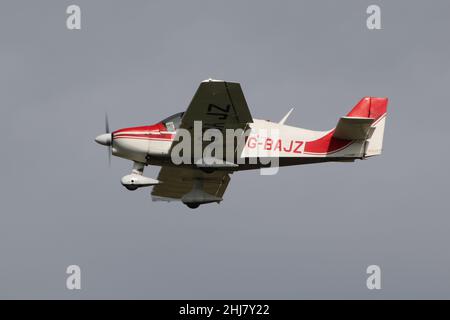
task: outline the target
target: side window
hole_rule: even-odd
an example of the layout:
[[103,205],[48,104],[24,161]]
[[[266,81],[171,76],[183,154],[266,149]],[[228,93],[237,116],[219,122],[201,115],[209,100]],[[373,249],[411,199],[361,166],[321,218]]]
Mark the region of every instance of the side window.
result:
[[175,131],[175,127],[173,122],[167,122],[165,123],[167,130],[167,131],[171,132]]
[[164,125],[165,126],[167,131],[171,132],[175,132],[180,126],[182,117],[184,113],[177,113],[161,121]]

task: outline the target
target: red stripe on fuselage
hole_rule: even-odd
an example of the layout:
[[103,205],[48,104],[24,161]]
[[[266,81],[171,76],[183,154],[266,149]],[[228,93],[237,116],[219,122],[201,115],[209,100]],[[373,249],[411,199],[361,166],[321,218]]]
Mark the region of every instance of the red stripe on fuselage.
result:
[[148,139],[156,138],[160,139],[173,140],[173,139],[175,136],[175,134],[161,133],[145,133],[135,134],[129,133],[127,134],[114,134],[114,139],[121,138],[129,137],[130,138],[150,138]]
[[153,140],[170,141],[174,139],[176,133],[163,133],[160,131],[165,131],[167,130],[163,123],[158,123],[154,125],[134,127],[120,129],[113,132],[113,139],[134,139],[149,140]]
[[157,123],[157,124],[145,126],[133,127],[125,128],[117,130],[113,132],[114,134],[127,133],[139,131],[144,132],[152,132],[166,131],[166,128],[163,123]]
[[306,142],[305,146],[304,153],[317,154],[323,154],[335,152],[341,150],[349,145],[353,142],[350,140],[339,139],[334,137],[333,136],[335,130],[333,130],[317,140],[311,141]]
[[133,140],[141,140],[158,141],[165,141],[169,142],[174,140],[170,139],[162,139],[158,138],[140,137],[135,137],[129,136],[131,137],[124,137],[114,138],[114,140],[128,139]]

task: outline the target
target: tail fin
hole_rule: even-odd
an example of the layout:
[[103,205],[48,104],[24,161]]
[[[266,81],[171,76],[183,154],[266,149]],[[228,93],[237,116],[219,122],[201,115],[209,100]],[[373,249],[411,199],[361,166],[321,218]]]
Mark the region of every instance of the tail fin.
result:
[[348,118],[368,118],[373,119],[373,123],[370,126],[371,131],[366,139],[364,155],[366,157],[380,155],[382,151],[382,148],[384,132],[386,116],[387,112],[388,98],[368,97],[364,97],[347,115]]

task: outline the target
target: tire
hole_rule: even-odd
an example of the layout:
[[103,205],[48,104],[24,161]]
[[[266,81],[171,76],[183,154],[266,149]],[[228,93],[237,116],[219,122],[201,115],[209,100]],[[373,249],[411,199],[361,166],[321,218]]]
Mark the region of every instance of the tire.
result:
[[186,204],[189,208],[194,209],[198,208],[200,205],[200,203],[188,203]]

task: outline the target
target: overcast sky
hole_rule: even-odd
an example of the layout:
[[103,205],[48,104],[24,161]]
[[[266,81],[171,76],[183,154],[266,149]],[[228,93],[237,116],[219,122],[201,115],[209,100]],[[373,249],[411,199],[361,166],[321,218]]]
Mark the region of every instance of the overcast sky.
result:
[[[450,235],[448,126],[450,93],[449,1],[235,1],[7,1],[0,3],[0,128],[2,135],[0,177],[0,298],[238,298],[450,298]],[[383,156],[347,164],[332,163],[284,168],[275,176],[260,176],[258,170],[233,174],[222,204],[205,205],[194,211],[179,203],[151,202],[150,188],[128,193],[120,184],[120,178],[131,171],[132,162],[115,157],[109,169],[106,149],[93,141],[104,129],[104,112],[108,112],[112,129],[154,123],[169,115],[186,109],[200,81],[209,77],[240,82],[253,117],[278,121],[292,107],[296,107],[287,124],[318,130],[328,130],[365,95],[386,96],[390,99]],[[66,7],[74,2],[82,9],[82,30],[66,30]],[[371,4],[381,5],[382,30],[369,31],[366,27],[366,8]],[[66,290],[66,266],[73,264],[81,266],[82,290]],[[382,290],[366,289],[367,265],[378,264],[382,271]],[[156,178],[159,168],[147,166],[145,175]]]

